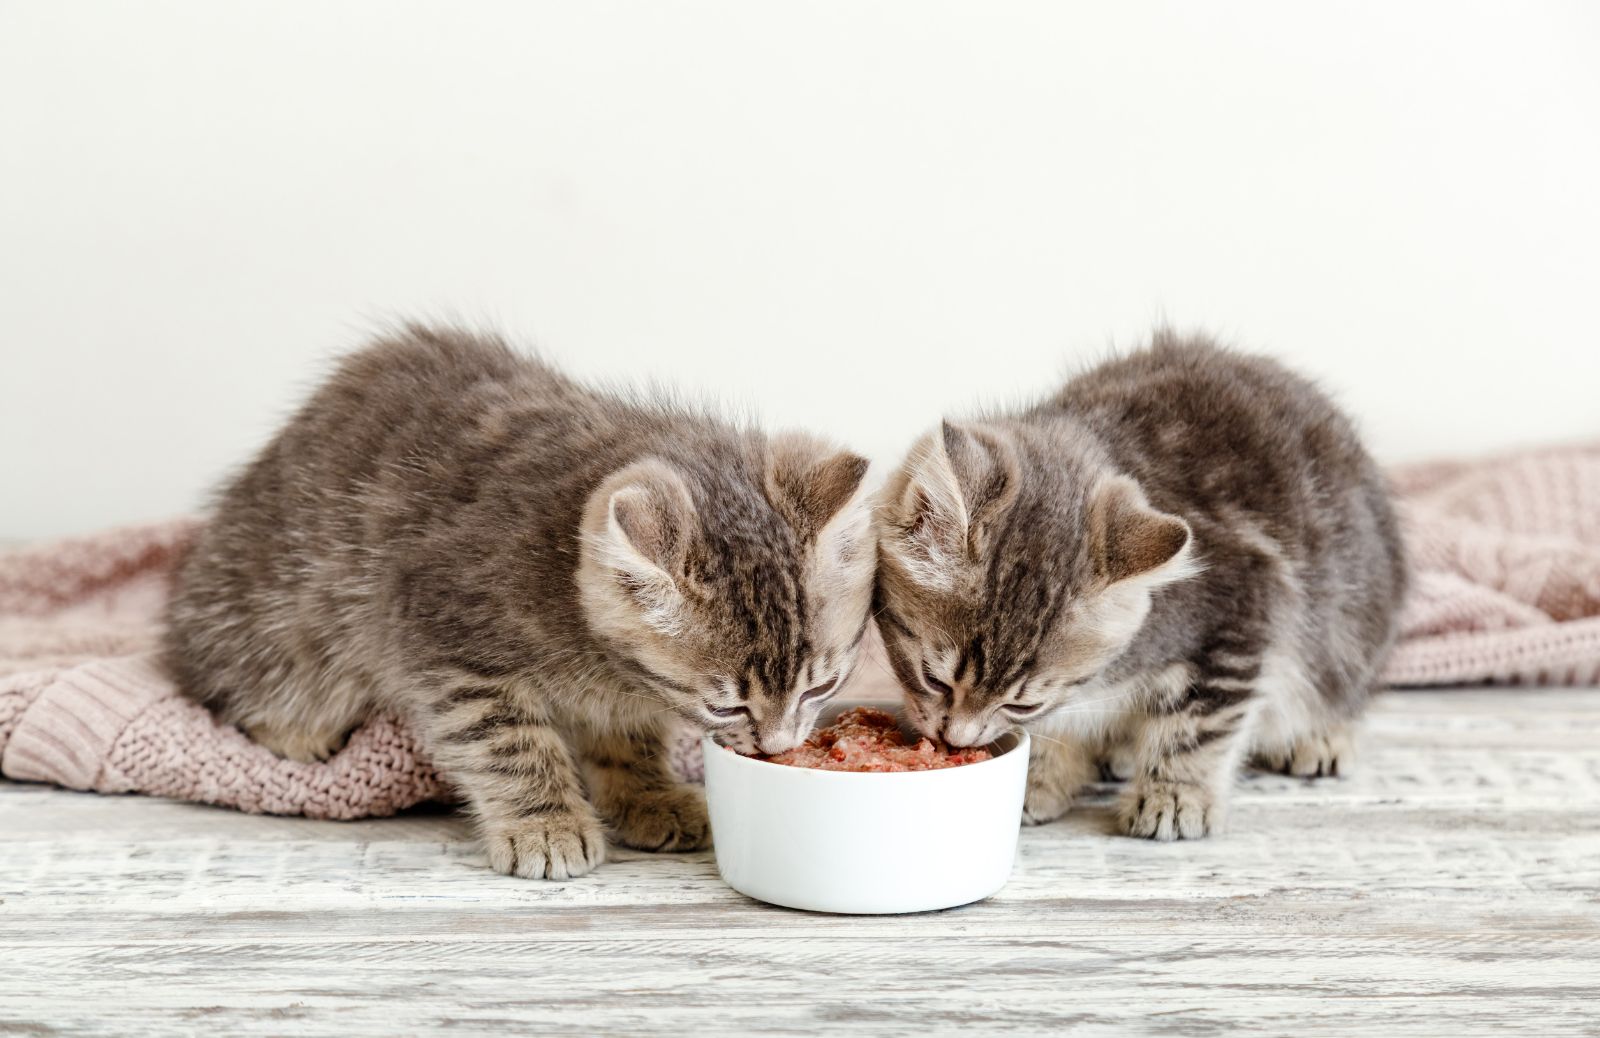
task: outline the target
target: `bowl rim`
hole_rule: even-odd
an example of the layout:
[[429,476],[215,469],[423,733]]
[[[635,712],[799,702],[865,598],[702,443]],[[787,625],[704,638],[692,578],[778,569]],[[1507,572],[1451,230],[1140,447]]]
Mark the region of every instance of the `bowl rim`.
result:
[[[831,779],[856,779],[866,777],[881,779],[908,779],[932,776],[947,776],[1008,761],[1016,752],[1023,751],[1025,758],[1031,743],[1028,731],[1020,726],[1014,726],[999,737],[1016,736],[1012,746],[992,755],[989,760],[945,768],[899,772],[871,772],[831,770],[800,767],[776,763],[751,757],[717,743],[709,733],[701,733],[703,756],[714,750],[730,755],[743,765]],[[903,719],[903,710],[900,703],[886,700],[868,700],[839,704],[842,708],[869,707],[892,712]],[[984,748],[991,748],[996,744],[992,742]],[[951,781],[947,777],[935,781]],[[796,779],[800,781],[812,781],[816,779]]]

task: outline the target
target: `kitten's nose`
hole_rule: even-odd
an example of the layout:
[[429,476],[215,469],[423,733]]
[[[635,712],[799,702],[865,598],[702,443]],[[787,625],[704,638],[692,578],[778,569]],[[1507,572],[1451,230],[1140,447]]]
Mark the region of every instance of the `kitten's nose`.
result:
[[958,719],[952,718],[946,721],[941,730],[940,734],[943,741],[954,747],[964,747],[976,744],[981,736],[984,725],[980,719],[967,717]]
[[760,752],[764,755],[773,755],[799,746],[805,740],[791,732],[765,732],[758,734],[757,741]]

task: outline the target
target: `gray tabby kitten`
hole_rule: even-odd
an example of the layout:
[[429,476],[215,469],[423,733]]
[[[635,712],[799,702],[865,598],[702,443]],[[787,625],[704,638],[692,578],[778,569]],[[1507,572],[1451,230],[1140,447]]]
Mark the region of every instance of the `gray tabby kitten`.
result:
[[1392,642],[1405,581],[1400,540],[1383,479],[1348,422],[1316,387],[1277,364],[1158,331],[1150,348],[1088,371],[1037,407],[943,427],[919,443],[885,489],[880,514],[878,621],[915,723],[957,745],[985,744],[1015,722],[1036,731],[1024,820],[1038,824],[1060,816],[1106,758],[1114,775],[1131,780],[1119,816],[1127,834],[1164,840],[1200,837],[1219,828],[1235,771],[1247,755],[1295,775],[1335,775],[1349,766],[1350,734]]
[[700,848],[709,836],[703,798],[671,777],[663,753],[663,723],[681,717],[739,748],[775,752],[797,745],[852,666],[866,626],[874,563],[870,510],[857,492],[868,463],[805,435],[764,436],[672,405],[595,392],[490,338],[414,327],[352,356],[222,494],[213,518],[177,575],[166,645],[170,665],[184,691],[277,752],[300,761],[326,757],[364,718],[387,711],[412,717],[437,763],[471,803],[493,868],[520,876],[562,878],[583,874],[603,859],[603,819],[626,845],[653,850]]

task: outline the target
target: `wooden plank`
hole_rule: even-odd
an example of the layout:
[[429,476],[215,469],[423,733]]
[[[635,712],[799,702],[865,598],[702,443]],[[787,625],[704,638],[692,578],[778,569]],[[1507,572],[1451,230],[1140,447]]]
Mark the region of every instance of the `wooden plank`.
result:
[[1370,717],[1362,772],[1332,783],[1259,775],[1240,781],[1232,831],[1218,840],[1165,846],[1113,834],[1108,787],[1059,824],[1024,831],[1016,876],[998,898],[963,909],[905,917],[830,917],[771,908],[739,896],[720,883],[710,854],[654,856],[619,850],[597,874],[560,884],[512,880],[489,873],[463,819],[436,812],[349,824],[269,818],[135,797],[102,797],[0,782],[0,1033],[96,1034],[497,1033],[909,1034],[927,1027],[991,1034],[1600,1034],[1600,692],[1519,690],[1388,694]]

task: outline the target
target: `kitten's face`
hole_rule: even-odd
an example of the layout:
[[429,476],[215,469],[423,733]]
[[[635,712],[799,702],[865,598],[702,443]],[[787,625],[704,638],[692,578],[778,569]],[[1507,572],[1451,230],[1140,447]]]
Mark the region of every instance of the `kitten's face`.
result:
[[806,437],[791,436],[772,439],[750,472],[687,472],[661,460],[646,459],[615,474],[590,498],[579,581],[588,622],[639,695],[652,697],[739,750],[775,753],[799,744],[808,735],[824,703],[841,688],[854,665],[866,628],[875,559],[870,509],[858,492],[868,463]]
[[1023,442],[1011,428],[945,425],[920,443],[886,487],[879,508],[879,564],[876,611],[888,655],[906,694],[907,714],[921,731],[959,746],[987,744],[1017,723],[1031,723],[1082,700],[1081,690],[1125,650],[1144,622],[1154,589],[1191,572],[1188,526],[1180,519],[1151,510],[1134,482],[1081,459],[1050,456],[1071,449],[1067,444]]

